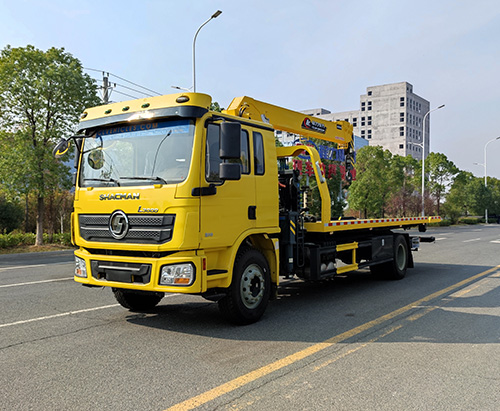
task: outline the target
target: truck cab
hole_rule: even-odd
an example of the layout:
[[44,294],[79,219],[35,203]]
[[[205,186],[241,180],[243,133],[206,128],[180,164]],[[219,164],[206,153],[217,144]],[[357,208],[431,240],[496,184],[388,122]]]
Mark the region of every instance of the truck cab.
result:
[[237,322],[253,321],[264,305],[254,314],[256,306],[269,297],[278,284],[278,261],[275,250],[279,241],[271,236],[279,232],[277,167],[273,129],[258,122],[210,111],[211,98],[205,94],[184,93],[95,107],[87,110],[82,116],[75,141],[77,147],[78,167],[72,225],[73,241],[77,246],[75,280],[87,286],[111,287],[120,303],[130,309],[146,309],[155,306],[165,293],[181,293],[198,294],[218,301],[226,299],[233,279],[233,269],[237,259],[246,254],[248,261],[241,269],[251,274],[245,291],[239,291],[236,297],[242,307],[235,309],[232,302],[224,305],[224,313]]

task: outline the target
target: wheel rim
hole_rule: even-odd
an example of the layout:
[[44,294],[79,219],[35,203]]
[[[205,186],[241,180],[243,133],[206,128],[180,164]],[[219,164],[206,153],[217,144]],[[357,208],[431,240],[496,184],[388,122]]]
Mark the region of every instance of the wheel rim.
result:
[[399,244],[397,248],[396,262],[397,268],[401,271],[405,270],[406,264],[406,250],[403,244]]
[[240,292],[242,301],[245,306],[250,309],[256,308],[260,303],[264,295],[265,285],[264,277],[261,266],[255,264],[250,264],[245,270],[242,276],[240,286]]

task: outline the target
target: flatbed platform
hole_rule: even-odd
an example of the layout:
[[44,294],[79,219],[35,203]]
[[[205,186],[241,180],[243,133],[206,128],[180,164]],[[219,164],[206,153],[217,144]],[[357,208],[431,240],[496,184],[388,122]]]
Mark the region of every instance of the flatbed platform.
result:
[[304,227],[307,232],[320,232],[324,233],[362,229],[385,228],[401,228],[405,226],[416,226],[421,224],[436,223],[441,221],[441,217],[437,216],[426,216],[422,217],[412,217],[392,218],[370,219],[363,219],[341,220],[331,221],[328,223],[324,223],[320,221],[316,222],[305,222]]

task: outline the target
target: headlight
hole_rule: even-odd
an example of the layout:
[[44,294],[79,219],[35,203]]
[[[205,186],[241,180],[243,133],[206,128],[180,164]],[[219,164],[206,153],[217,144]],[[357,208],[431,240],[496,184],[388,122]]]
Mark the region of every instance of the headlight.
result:
[[87,273],[85,260],[75,256],[75,276],[80,277],[87,278]]
[[194,282],[195,274],[195,268],[193,264],[189,263],[185,263],[181,264],[175,264],[163,266],[161,269],[159,283],[161,285],[181,285],[186,286],[190,285]]

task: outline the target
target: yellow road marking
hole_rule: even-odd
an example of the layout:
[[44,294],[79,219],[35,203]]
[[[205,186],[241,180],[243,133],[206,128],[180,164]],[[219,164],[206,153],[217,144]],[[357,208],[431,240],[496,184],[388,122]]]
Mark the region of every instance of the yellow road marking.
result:
[[[400,324],[390,328],[390,329],[385,332],[354,348],[344,353],[315,367],[313,371],[314,372],[339,360],[371,344],[377,341],[402,328],[404,324]],[[432,306],[428,307],[417,307],[423,309],[421,311],[406,318],[406,321],[413,322],[423,317],[436,309],[442,307],[436,306]],[[466,288],[454,294],[454,298],[458,298],[462,297],[468,293],[480,287],[481,284],[477,284],[477,285]],[[492,278],[497,276],[497,274],[489,276]],[[417,308],[415,305],[414,308]]]
[[[184,411],[191,410],[261,378],[273,372],[288,366],[336,344],[359,334],[386,321],[390,320],[419,306],[423,303],[430,301],[468,284],[489,274],[499,269],[500,265],[494,267],[439,291],[431,294],[401,308],[324,341],[316,344],[269,364],[243,375],[212,389],[170,407],[166,411]],[[432,308],[425,310],[424,314],[411,317],[413,320],[419,318],[426,313],[434,309]],[[396,327],[390,329],[384,336],[400,328]],[[363,346],[353,350],[355,351]]]
[[317,366],[313,370],[313,373],[353,353],[386,336],[398,330],[404,326],[402,325],[398,325],[389,329],[389,330],[382,334],[348,351],[343,353],[340,355]]

